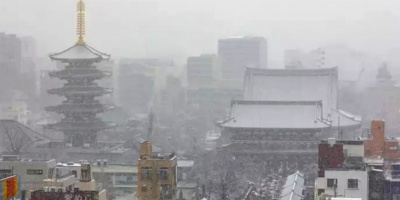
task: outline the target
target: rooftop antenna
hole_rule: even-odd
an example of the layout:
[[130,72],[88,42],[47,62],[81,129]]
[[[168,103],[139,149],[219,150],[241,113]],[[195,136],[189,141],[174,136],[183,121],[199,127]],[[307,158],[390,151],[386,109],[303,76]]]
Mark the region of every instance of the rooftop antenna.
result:
[[84,4],[83,0],[79,0],[79,1],[77,4],[77,32],[78,40],[76,44],[79,45],[83,45],[85,44],[84,40],[85,30],[85,2]]
[[148,141],[151,141],[153,132],[153,128],[154,116],[153,110],[152,109],[149,115],[149,119],[148,132]]

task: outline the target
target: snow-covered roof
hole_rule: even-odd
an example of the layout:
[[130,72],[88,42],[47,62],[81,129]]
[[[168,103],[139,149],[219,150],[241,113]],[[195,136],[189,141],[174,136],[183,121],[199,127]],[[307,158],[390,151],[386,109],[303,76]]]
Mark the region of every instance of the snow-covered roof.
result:
[[348,115],[344,115],[341,111],[332,110],[331,114],[327,117],[323,116],[322,109],[323,105],[321,101],[232,101],[229,119],[221,124],[222,127],[233,128],[244,128],[267,129],[317,129],[341,126],[339,127],[359,126],[361,121],[356,117],[352,117]]
[[185,168],[189,168],[194,166],[194,161],[192,160],[178,160],[177,162],[177,166],[180,167]]
[[51,54],[50,57],[51,59],[56,60],[62,61],[62,62],[70,60],[93,60],[98,62],[102,60],[109,59],[110,55],[101,52],[87,45],[88,44],[80,45],[77,44],[59,53]]
[[323,105],[323,113],[325,116],[329,114],[331,108],[337,109],[338,72],[336,68],[304,69],[270,69],[250,68],[246,68],[246,73],[244,83],[244,100],[253,101],[322,101]]
[[290,102],[268,101],[232,101],[230,120],[222,124],[223,127],[240,128],[260,128],[277,129],[281,128],[290,129],[315,129],[326,128],[329,126],[321,121],[322,115],[321,102]]
[[[23,142],[22,137],[24,137],[28,138],[29,142],[29,143],[33,143],[34,145],[38,145],[49,142],[49,138],[41,134],[22,124],[14,120],[0,120],[0,138],[4,138],[8,137],[6,135],[7,131],[5,130],[11,130],[13,135],[11,136],[17,139],[21,139]],[[6,140],[4,141],[8,142],[10,141]]]
[[297,172],[293,174],[288,176],[284,185],[280,196],[281,196],[280,200],[300,200],[304,198],[303,193],[302,195],[304,188],[304,175],[297,171]]

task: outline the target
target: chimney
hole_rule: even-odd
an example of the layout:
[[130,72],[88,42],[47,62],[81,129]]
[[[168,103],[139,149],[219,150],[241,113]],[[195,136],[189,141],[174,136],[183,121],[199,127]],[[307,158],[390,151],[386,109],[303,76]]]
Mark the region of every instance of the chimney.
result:
[[146,159],[150,157],[151,157],[152,153],[152,147],[151,142],[147,141],[143,141],[140,145],[140,158],[142,159]]

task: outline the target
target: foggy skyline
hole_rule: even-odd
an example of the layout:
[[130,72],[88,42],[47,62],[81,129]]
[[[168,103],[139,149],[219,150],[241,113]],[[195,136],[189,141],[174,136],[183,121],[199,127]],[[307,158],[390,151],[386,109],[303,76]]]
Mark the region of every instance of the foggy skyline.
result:
[[[176,59],[184,59],[188,56],[206,53],[216,53],[217,39],[230,36],[241,35],[264,36],[268,41],[268,57],[275,61],[282,61],[284,49],[297,49],[310,50],[326,44],[338,43],[347,45],[352,48],[384,55],[391,49],[400,47],[400,14],[396,13],[400,6],[399,1],[357,0],[350,1],[342,0],[331,1],[313,0],[298,1],[294,0],[255,0],[251,1],[227,0],[212,1],[179,0],[85,0],[87,5],[86,26],[86,41],[92,46],[102,51],[112,54],[114,58],[123,57],[168,57]],[[61,51],[73,45],[76,40],[75,30],[76,16],[76,0],[0,0],[0,32],[13,33],[23,36],[30,35],[37,39],[38,56],[45,56],[51,53]]]

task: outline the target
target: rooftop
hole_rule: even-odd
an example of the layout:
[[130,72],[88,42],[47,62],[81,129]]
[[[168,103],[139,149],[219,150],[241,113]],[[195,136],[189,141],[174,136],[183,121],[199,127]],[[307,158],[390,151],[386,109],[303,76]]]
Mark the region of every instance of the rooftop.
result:
[[300,200],[304,199],[303,193],[304,187],[304,175],[297,171],[297,172],[293,174],[288,176],[282,190],[280,200]]
[[332,110],[337,110],[337,104],[338,72],[337,68],[304,69],[272,69],[250,68],[246,68],[244,84],[244,100],[251,101],[321,101],[323,108],[323,114],[326,119],[329,114],[334,114]]
[[360,122],[353,118],[348,117],[340,112],[332,112],[329,119],[328,119],[323,116],[322,106],[322,101],[232,101],[229,119],[219,124],[223,127],[234,128],[274,129],[322,129],[324,128],[337,127],[339,123],[341,127],[359,126]]
[[[360,140],[336,140],[334,141],[338,144],[351,145],[363,145],[364,143],[364,141]],[[329,143],[328,140],[321,140],[321,144],[325,144]]]
[[74,60],[91,60],[97,62],[102,61],[100,60],[110,59],[110,55],[101,52],[93,48],[86,44],[82,45],[75,44],[75,45],[59,53],[55,53],[50,55],[51,60],[63,61],[62,62]]
[[177,167],[188,168],[193,167],[194,165],[194,161],[192,160],[178,160],[177,163]]
[[138,173],[138,169],[136,165],[124,165],[108,164],[107,166],[103,167],[102,167],[95,165],[92,166],[92,171],[95,173],[102,173],[100,172],[107,173]]

